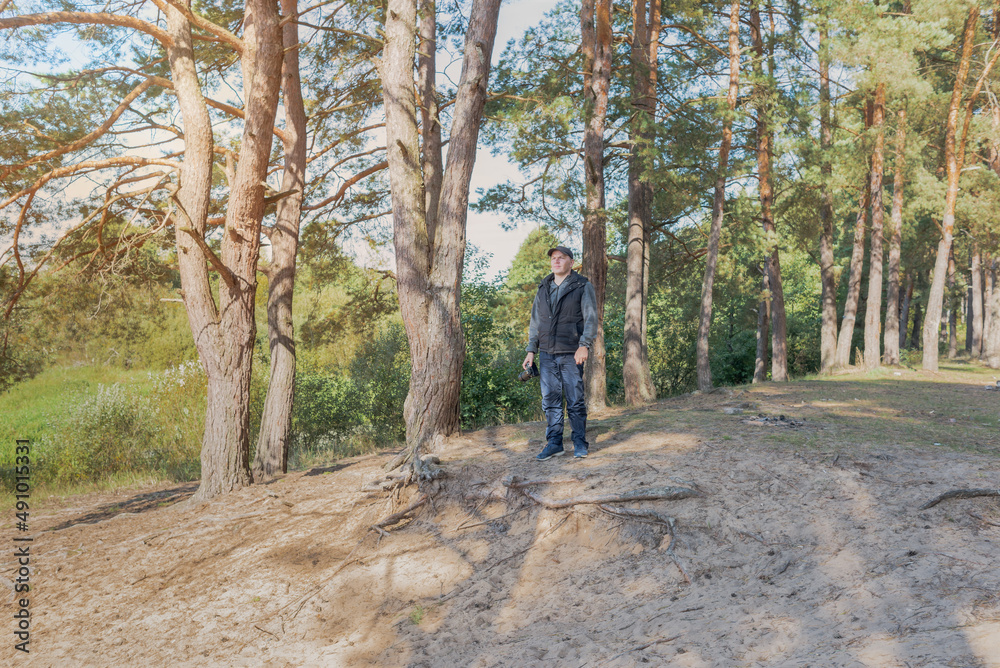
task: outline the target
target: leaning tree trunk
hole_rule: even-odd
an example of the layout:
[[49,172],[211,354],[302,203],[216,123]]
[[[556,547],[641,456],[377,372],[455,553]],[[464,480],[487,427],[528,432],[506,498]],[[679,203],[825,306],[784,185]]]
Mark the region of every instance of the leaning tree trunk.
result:
[[968,73],[975,39],[975,31],[979,16],[979,6],[972,6],[969,11],[964,30],[962,53],[950,104],[946,126],[944,147],[947,181],[945,205],[941,224],[942,234],[938,247],[923,329],[924,351],[922,369],[936,371],[938,367],[938,333],[941,317],[947,270],[953,239],[955,219],[955,206],[957,201],[960,176],[964,162],[964,155],[975,102],[1000,54],[1000,50],[995,49],[967,100],[964,123],[960,139],[956,139],[959,114],[963,95],[963,90]]
[[[890,219],[891,230],[887,271],[887,293],[885,322],[883,362],[888,365],[897,365],[900,361],[900,315],[899,300],[902,229],[903,184],[904,180],[906,133],[906,106],[898,111],[898,124],[896,138],[896,155],[893,191],[892,209]],[[905,323],[902,329],[905,333]]]
[[820,78],[820,134],[821,156],[821,191],[820,214],[822,227],[820,241],[821,310],[821,373],[829,373],[835,367],[838,329],[837,317],[834,245],[832,178],[832,163],[830,151],[832,144],[831,101],[829,75],[830,55],[827,30],[824,25],[820,30],[819,74]]
[[733,0],[731,5],[728,41],[729,51],[729,86],[727,94],[727,112],[723,120],[722,141],[719,151],[718,166],[714,193],[712,218],[701,298],[697,344],[697,383],[699,391],[706,392],[712,389],[712,380],[709,356],[709,339],[713,301],[713,288],[722,224],[729,154],[732,141],[732,126],[738,94],[739,64],[739,18],[740,4],[739,0]]
[[432,474],[421,462],[420,453],[440,438],[456,433],[460,427],[459,398],[465,344],[458,314],[470,183],[486,94],[500,0],[474,0],[465,41],[463,65],[454,107],[447,164],[443,173],[436,221],[427,219],[426,181],[423,174],[414,81],[415,44],[417,33],[417,12],[414,0],[389,0],[385,29],[385,45],[379,71],[382,80],[386,122],[387,153],[392,201],[397,282],[401,313],[411,352],[410,386],[404,406],[407,447],[393,465],[405,465],[407,482]]
[[860,294],[864,257],[867,216],[869,205],[870,187],[869,189],[870,177],[866,174],[865,185],[862,189],[859,208],[856,218],[852,250],[844,309],[838,339],[836,361],[836,366],[845,367],[849,365],[852,342]]
[[873,126],[876,130],[875,146],[873,152],[870,185],[871,215],[872,220],[868,293],[865,316],[864,347],[864,368],[869,369],[877,368],[881,361],[880,340],[883,256],[883,230],[884,212],[882,198],[882,186],[884,166],[884,139],[885,85],[880,83],[876,88],[873,115]]
[[629,214],[626,263],[627,268],[624,336],[623,345],[623,380],[627,405],[641,405],[653,401],[656,396],[649,365],[647,342],[645,336],[645,305],[648,298],[647,259],[652,219],[653,188],[650,179],[653,167],[649,154],[652,144],[652,127],[654,122],[660,19],[660,0],[650,0],[647,20],[646,0],[635,0],[633,4],[633,22],[634,32],[631,52],[634,84],[633,102],[635,117],[630,126],[631,145],[628,182]]
[[750,10],[751,26],[751,36],[756,57],[754,68],[757,81],[754,87],[754,97],[758,100],[757,119],[757,150],[758,184],[762,226],[767,239],[765,266],[768,278],[771,328],[771,380],[777,382],[787,381],[787,346],[786,323],[779,253],[777,245],[773,209],[774,198],[771,171],[773,137],[770,125],[771,108],[767,100],[772,88],[773,77],[769,74],[765,81],[762,64],[766,55],[773,62],[773,54],[765,50],[760,25],[760,17],[756,6],[752,5]]
[[582,233],[583,243],[582,272],[592,283],[596,293],[598,328],[590,349],[585,371],[585,391],[588,410],[597,411],[606,408],[606,363],[603,325],[607,270],[604,159],[604,134],[608,105],[612,55],[611,0],[584,0],[581,12],[581,48],[584,58],[584,156],[585,208]]
[[[272,250],[272,261],[266,271],[269,287],[267,312],[270,354],[270,380],[262,414],[261,425],[252,471],[257,482],[286,472],[291,431],[296,359],[292,306],[301,208],[304,196],[307,152],[306,121],[299,70],[298,24],[293,20],[285,23],[282,30],[284,53],[282,84],[285,119],[283,146],[285,157],[281,194],[285,196],[277,202],[276,221],[268,234]],[[284,16],[297,16],[297,0],[281,0],[281,9]]]

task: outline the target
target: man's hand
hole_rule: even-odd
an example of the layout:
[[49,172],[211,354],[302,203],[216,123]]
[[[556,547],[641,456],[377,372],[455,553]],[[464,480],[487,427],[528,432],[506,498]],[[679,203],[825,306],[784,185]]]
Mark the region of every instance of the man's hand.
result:
[[534,359],[534,353],[528,352],[522,364],[523,369],[527,370],[530,369]]
[[577,350],[574,356],[575,361],[577,365],[581,365],[588,359],[589,353],[588,348],[581,346]]

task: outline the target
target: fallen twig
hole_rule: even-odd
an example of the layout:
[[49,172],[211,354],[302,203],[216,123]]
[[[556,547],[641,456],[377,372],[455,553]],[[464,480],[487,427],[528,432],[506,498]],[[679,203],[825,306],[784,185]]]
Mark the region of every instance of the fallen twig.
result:
[[944,493],[920,506],[919,510],[924,510],[932,507],[943,501],[951,499],[963,499],[992,496],[993,497],[1000,497],[1000,489],[956,489]]

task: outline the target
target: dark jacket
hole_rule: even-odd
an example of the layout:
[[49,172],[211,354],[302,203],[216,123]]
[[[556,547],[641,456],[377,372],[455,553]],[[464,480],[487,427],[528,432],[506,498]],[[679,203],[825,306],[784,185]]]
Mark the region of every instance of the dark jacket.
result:
[[549,296],[554,278],[552,274],[545,278],[539,286],[535,304],[537,310],[538,346],[540,350],[554,354],[567,353],[574,353],[580,345],[580,340],[584,330],[584,315],[582,303],[586,288],[589,284],[588,279],[573,271],[559,287],[559,297],[553,309]]

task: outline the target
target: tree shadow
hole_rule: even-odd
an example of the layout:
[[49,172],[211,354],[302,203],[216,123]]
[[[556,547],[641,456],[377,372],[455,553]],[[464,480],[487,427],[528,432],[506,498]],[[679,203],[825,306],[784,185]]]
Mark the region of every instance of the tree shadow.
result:
[[199,482],[195,481],[167,489],[157,491],[138,494],[126,500],[103,504],[93,511],[65,521],[48,529],[48,531],[57,531],[79,525],[92,524],[107,520],[122,514],[139,514],[169,506],[190,498],[197,490]]

